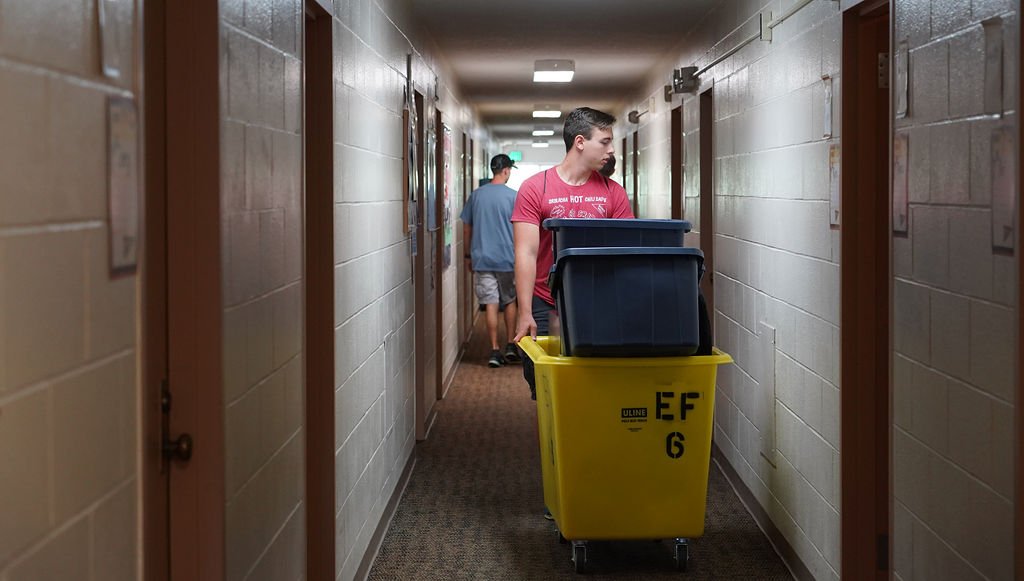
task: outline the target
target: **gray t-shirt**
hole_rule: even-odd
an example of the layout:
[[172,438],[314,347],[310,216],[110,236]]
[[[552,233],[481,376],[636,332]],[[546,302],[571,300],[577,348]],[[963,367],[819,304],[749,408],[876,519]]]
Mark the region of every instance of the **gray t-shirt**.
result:
[[473,228],[471,246],[472,266],[474,271],[514,272],[514,251],[511,218],[517,192],[503,184],[491,184],[483,186],[472,192],[460,216],[462,221]]

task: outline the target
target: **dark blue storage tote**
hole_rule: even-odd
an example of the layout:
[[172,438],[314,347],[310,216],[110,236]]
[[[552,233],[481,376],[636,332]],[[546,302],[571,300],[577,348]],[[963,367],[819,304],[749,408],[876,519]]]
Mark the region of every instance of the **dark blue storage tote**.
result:
[[556,259],[562,251],[573,248],[614,247],[682,247],[684,243],[684,234],[692,230],[689,221],[679,220],[651,219],[590,219],[576,218],[572,219],[550,218],[543,221],[543,226],[553,233],[553,254]]
[[569,356],[627,357],[634,356],[681,356],[695,354],[700,343],[698,304],[698,285],[703,269],[703,252],[692,248],[613,247],[609,248],[574,248],[561,251],[550,277],[550,283],[561,317],[563,354]]

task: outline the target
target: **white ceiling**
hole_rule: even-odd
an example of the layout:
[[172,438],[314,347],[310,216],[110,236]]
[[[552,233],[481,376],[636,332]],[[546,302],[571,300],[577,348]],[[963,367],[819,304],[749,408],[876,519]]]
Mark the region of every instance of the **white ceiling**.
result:
[[[578,106],[589,106],[620,115],[627,98],[635,97],[654,65],[665,56],[678,52],[685,33],[712,7],[716,0],[522,0],[500,3],[477,0],[411,0],[418,18],[423,22],[453,70],[463,97],[473,106],[498,140],[528,137],[534,125],[553,125],[559,140],[561,120],[534,120],[531,116],[533,104],[559,103],[563,112]],[[535,59],[574,59],[576,76],[570,84],[543,84],[531,82]],[[671,73],[665,70],[666,84]]]

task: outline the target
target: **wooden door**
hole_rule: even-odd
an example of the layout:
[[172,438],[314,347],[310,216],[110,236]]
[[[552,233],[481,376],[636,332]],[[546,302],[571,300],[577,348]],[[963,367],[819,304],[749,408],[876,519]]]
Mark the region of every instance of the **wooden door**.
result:
[[415,376],[416,402],[416,440],[424,440],[434,419],[437,388],[436,371],[438,349],[435,340],[437,286],[433,248],[437,229],[432,223],[437,218],[427,214],[433,213],[435,198],[433,179],[434,149],[433,116],[427,114],[423,96],[417,90],[414,94],[416,122],[415,132],[417,157],[416,170],[418,174],[416,241],[417,252],[414,261],[415,315]]
[[145,165],[143,296],[143,428],[142,479],[143,563],[145,578],[161,580],[218,580],[224,577],[224,518],[225,512],[220,209],[219,15],[216,3],[193,1],[166,2],[158,0],[147,4],[145,14]]
[[310,580],[333,580],[335,573],[335,414],[334,337],[335,329],[333,147],[333,55],[331,5],[325,0],[306,0],[304,24],[304,81],[303,170],[305,175],[304,198],[305,293],[304,300],[305,408],[306,514],[306,578]]
[[[461,343],[468,343],[472,329],[473,321],[473,308],[475,304],[475,297],[473,287],[473,274],[462,266],[466,262],[460,256],[453,259],[458,261],[462,275],[460,307],[460,317]],[[463,131],[462,136],[461,174],[462,178],[461,197],[461,208],[465,207],[473,187],[471,182],[470,167],[471,153],[467,148],[470,142],[467,135]],[[462,250],[463,256],[470,253],[470,240],[463,239]],[[456,228],[456,236],[462,236],[462,228]]]
[[435,108],[434,121],[434,160],[434,214],[436,218],[432,251],[434,260],[433,271],[435,284],[434,303],[434,329],[435,363],[434,367],[435,396],[437,400],[443,399],[445,386],[444,353],[444,328],[443,319],[444,291],[445,201],[445,190],[447,186],[445,176],[445,129],[442,112]]
[[845,80],[842,87],[842,125],[844,129],[841,174],[841,315],[841,385],[851,387],[840,392],[841,420],[841,577],[852,579],[888,579],[890,563],[890,464],[889,455],[890,413],[890,306],[891,286],[890,259],[890,173],[891,116],[889,84],[879,82],[879,54],[889,54],[890,23],[888,2],[867,2],[844,13],[842,66]]
[[671,161],[670,169],[671,199],[671,219],[683,219],[683,176],[684,172],[683,155],[684,141],[682,115],[682,104],[671,110],[670,133]]
[[632,137],[631,161],[630,165],[632,173],[631,179],[633,196],[632,197],[632,208],[634,216],[639,218],[639,197],[640,193],[639,188],[639,130],[633,132]]
[[699,101],[699,191],[699,215],[697,227],[699,231],[700,247],[704,255],[705,273],[701,281],[701,290],[704,295],[713,331],[715,326],[714,293],[714,185],[713,177],[714,159],[714,144],[713,89],[709,89],[700,94]]

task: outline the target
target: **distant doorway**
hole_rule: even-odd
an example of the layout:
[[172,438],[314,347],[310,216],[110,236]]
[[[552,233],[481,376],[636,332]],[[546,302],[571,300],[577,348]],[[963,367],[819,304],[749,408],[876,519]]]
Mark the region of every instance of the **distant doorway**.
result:
[[415,289],[415,360],[416,440],[425,440],[436,414],[438,349],[434,330],[436,326],[437,274],[435,270],[434,244],[437,228],[433,223],[436,219],[435,208],[435,185],[433,181],[435,153],[434,146],[435,139],[433,114],[426,111],[424,96],[418,91],[414,91],[416,168],[417,176],[415,241],[416,253],[414,260],[413,280]]
[[697,227],[699,234],[700,247],[704,255],[705,272],[700,285],[702,293],[705,298],[713,332],[715,326],[715,302],[714,285],[715,281],[714,246],[714,181],[713,177],[714,159],[714,108],[713,87],[699,94],[699,213]]
[[321,0],[306,0],[304,30],[304,149],[305,293],[304,350],[305,355],[306,493],[307,580],[332,579],[335,571],[335,415],[334,336],[335,330],[333,148],[333,68],[332,19]]
[[683,106],[679,105],[671,110],[670,133],[671,160],[670,173],[671,219],[683,219],[683,176],[684,172],[683,159],[684,142],[682,112]]
[[890,23],[888,2],[865,2],[843,14],[842,85],[841,226],[841,385],[853,387],[840,390],[841,423],[841,577],[851,579],[887,579],[891,568],[890,511],[890,361],[891,339],[890,205],[891,117],[888,78],[879,74],[879,63],[890,54]]

